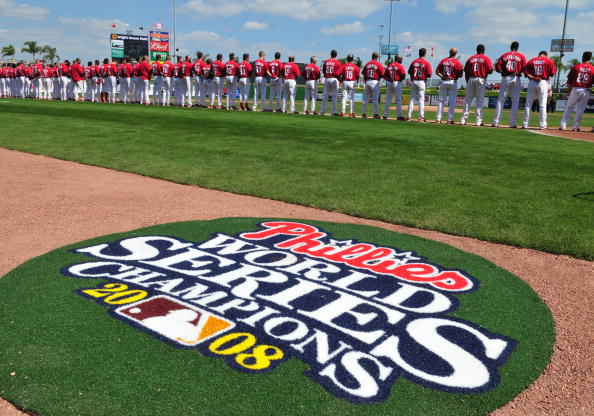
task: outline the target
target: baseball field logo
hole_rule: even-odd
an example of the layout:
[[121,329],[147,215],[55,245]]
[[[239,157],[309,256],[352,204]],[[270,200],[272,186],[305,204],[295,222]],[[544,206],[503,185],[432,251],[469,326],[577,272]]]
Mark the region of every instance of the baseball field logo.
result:
[[500,381],[499,370],[513,353],[516,341],[471,322],[450,315],[462,306],[457,295],[480,291],[480,280],[464,271],[445,268],[414,252],[353,239],[339,240],[319,226],[284,220],[261,222],[258,227],[233,234],[217,232],[202,241],[190,241],[170,235],[131,236],[118,241],[77,248],[71,252],[88,256],[92,260],[63,267],[61,274],[75,278],[107,280],[102,286],[77,290],[78,294],[108,306],[111,316],[177,348],[196,349],[206,355],[223,359],[231,368],[248,373],[270,372],[292,357],[309,366],[305,375],[336,396],[354,403],[378,403],[387,399],[394,384],[401,377],[428,388],[453,393],[480,393],[494,389]]

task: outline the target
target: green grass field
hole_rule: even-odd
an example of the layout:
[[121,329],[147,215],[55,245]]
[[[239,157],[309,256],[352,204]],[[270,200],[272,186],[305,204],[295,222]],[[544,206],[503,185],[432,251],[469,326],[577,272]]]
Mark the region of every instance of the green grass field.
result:
[[[594,192],[594,143],[547,137],[520,130],[477,128],[458,126],[256,113],[97,104],[4,100],[0,105],[0,146],[204,187],[286,201],[406,225],[590,259],[594,259],[594,206],[592,200],[575,198],[575,194]],[[551,126],[558,125],[560,115],[551,115],[548,120]],[[488,123],[493,119],[489,111],[484,120]],[[585,118],[584,125],[590,125],[593,118]],[[532,118],[533,125],[538,118],[535,113]]]

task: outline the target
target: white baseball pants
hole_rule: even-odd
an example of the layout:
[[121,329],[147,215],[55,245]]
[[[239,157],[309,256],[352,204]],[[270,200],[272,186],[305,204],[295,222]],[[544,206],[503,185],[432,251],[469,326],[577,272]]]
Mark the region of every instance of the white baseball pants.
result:
[[387,89],[386,96],[386,101],[384,107],[384,116],[387,117],[389,116],[389,109],[391,105],[394,98],[396,103],[397,109],[397,117],[402,117],[402,81],[388,81],[386,85]]
[[235,76],[230,75],[225,77],[225,82],[227,90],[227,109],[232,109],[230,108],[235,107],[236,96],[237,84],[237,77]]
[[308,110],[308,104],[311,99],[311,103],[310,110],[311,112],[315,112],[317,96],[318,86],[318,80],[307,80],[305,86],[304,108],[304,112]]
[[282,83],[282,78],[270,79],[270,91],[268,109],[273,110],[274,97],[276,97],[276,109],[281,110]]
[[379,106],[380,84],[378,80],[367,80],[365,84],[363,101],[362,108],[362,113],[366,114],[367,106],[370,96],[373,104],[374,115],[379,114]]
[[332,100],[332,109],[331,113],[332,115],[336,114],[337,110],[337,100],[339,84],[339,80],[335,78],[326,78],[324,82],[324,89],[321,107],[321,114],[324,114],[326,110],[328,99],[330,96]]
[[547,128],[547,113],[546,108],[548,93],[550,86],[548,81],[542,80],[538,81],[530,80],[527,91],[527,96],[522,125],[523,128],[527,128],[529,123],[531,112],[531,108],[534,101],[537,98],[539,102],[539,126],[542,130]]
[[258,97],[260,97],[261,102],[261,106],[263,110],[266,108],[265,102],[266,98],[267,80],[265,77],[256,77],[254,81],[254,88],[253,105],[252,110],[256,111],[258,104]]
[[468,80],[467,87],[464,110],[461,121],[461,124],[465,124],[470,112],[473,99],[476,99],[476,121],[477,125],[482,125],[484,100],[485,94],[486,80],[483,78],[473,77]]
[[296,80],[292,79],[284,80],[283,86],[282,103],[282,111],[285,112],[286,110],[286,101],[288,96],[290,102],[290,107],[289,112],[291,113],[295,112],[295,107],[296,85]]
[[439,93],[439,99],[437,107],[437,113],[436,120],[441,122],[443,110],[446,105],[448,106],[448,121],[454,121],[458,85],[456,80],[442,80],[440,84]]
[[519,100],[522,86],[520,76],[511,75],[502,77],[502,81],[501,85],[494,118],[493,123],[494,126],[498,126],[501,119],[502,113],[507,96],[509,95],[511,100],[511,108],[509,118],[509,126],[515,127],[517,123],[517,117],[519,106]]
[[355,81],[343,81],[342,86],[342,113],[346,113],[347,100],[349,104],[350,113],[354,113],[354,97]]
[[565,129],[569,121],[571,113],[575,110],[575,114],[573,126],[574,129],[579,128],[581,123],[582,118],[590,97],[590,92],[588,88],[572,88],[571,92],[568,98],[567,105],[563,118],[560,125],[561,128]]
[[240,103],[248,105],[249,101],[250,82],[250,78],[245,77],[247,78],[240,78],[239,81],[240,99]]
[[412,118],[412,116],[414,109],[414,103],[416,102],[418,105],[418,109],[419,119],[424,119],[424,112],[426,84],[424,80],[413,80],[411,87],[411,95],[409,104],[408,109],[408,119]]

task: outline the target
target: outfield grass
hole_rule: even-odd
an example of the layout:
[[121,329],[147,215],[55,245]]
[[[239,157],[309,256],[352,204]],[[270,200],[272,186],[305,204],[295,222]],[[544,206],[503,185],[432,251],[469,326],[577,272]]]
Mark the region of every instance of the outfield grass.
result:
[[[542,136],[519,130],[476,128],[457,126],[255,113],[133,106],[11,100],[0,107],[1,138],[0,146],[204,187],[281,200],[402,224],[590,259],[594,259],[594,206],[591,200],[575,198],[575,194],[594,192],[594,144]],[[550,117],[550,125],[558,123],[559,114]]]

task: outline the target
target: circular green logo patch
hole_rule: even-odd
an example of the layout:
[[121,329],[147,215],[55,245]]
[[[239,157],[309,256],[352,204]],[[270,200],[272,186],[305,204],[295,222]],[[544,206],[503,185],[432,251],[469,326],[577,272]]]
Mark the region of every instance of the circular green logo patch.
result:
[[551,357],[555,331],[549,310],[526,283],[485,260],[440,243],[372,227],[298,220],[236,218],[207,221],[166,224],[79,243],[31,260],[0,279],[0,396],[40,415],[170,415],[174,414],[277,415],[356,415],[485,414],[507,403],[539,376]]

